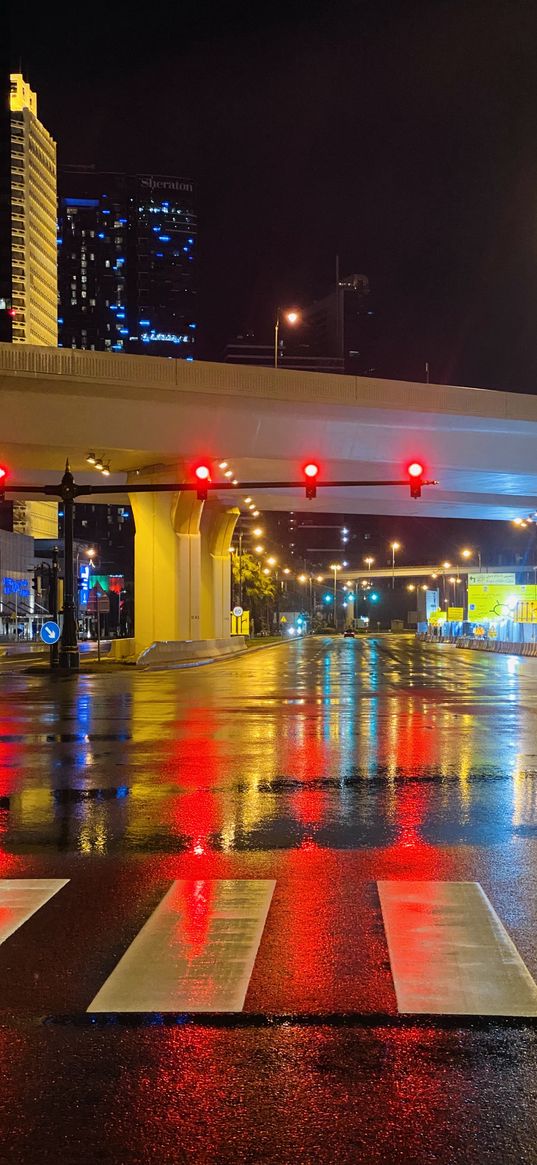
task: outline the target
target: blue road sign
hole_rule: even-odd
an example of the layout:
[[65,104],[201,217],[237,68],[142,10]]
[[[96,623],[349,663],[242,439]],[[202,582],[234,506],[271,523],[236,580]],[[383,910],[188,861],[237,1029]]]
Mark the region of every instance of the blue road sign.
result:
[[41,629],[40,635],[43,642],[49,645],[52,645],[58,642],[61,633],[59,625],[51,620],[44,623]]

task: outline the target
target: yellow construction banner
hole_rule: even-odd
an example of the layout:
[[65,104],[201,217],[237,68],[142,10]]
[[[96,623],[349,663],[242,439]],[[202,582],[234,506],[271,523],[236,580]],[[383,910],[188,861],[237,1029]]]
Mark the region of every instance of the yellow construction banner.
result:
[[464,607],[448,607],[447,616],[448,621],[455,622],[459,621],[463,621],[464,617]]
[[534,584],[504,585],[476,585],[470,584],[468,588],[468,617],[471,622],[502,620],[511,620],[517,622],[537,622],[537,588]]

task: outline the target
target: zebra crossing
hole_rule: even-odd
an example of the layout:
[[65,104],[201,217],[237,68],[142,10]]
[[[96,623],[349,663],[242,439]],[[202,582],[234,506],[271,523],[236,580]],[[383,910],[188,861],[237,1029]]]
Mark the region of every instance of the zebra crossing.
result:
[[[274,906],[275,879],[175,879],[119,959],[87,1007],[88,1017],[102,1014],[247,1013],[247,995],[254,967],[279,955],[267,954],[266,932]],[[393,987],[399,1015],[537,1017],[537,985],[479,882],[384,880],[376,883]],[[70,879],[0,879],[0,945],[5,943],[67,886]],[[290,929],[285,938],[288,944],[299,941]],[[359,941],[367,943],[367,933]]]

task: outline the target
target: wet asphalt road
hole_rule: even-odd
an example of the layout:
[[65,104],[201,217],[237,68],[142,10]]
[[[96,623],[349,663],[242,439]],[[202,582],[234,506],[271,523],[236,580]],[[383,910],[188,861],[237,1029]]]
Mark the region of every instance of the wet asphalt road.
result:
[[[399,1017],[375,883],[382,878],[480,881],[533,975],[537,978],[536,839],[537,829],[537,661],[478,655],[386,636],[357,641],[314,639],[253,652],[230,663],[152,675],[129,672],[51,681],[5,665],[0,672],[0,878],[70,878],[64,889],[0,947],[0,1161],[68,1163],[283,1162],[537,1162],[537,1028],[534,1021],[421,1020]],[[176,1017],[87,1024],[86,1008],[175,878],[275,878],[276,889],[241,1016],[179,1024]]]

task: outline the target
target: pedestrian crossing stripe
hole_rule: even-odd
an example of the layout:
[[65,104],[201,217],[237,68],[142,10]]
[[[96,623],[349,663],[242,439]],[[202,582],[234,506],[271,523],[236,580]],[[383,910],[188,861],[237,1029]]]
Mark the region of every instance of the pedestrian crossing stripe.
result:
[[4,942],[38,910],[68,883],[69,879],[0,879],[0,945]]
[[[276,884],[269,879],[205,880],[175,880],[90,1004],[88,1014],[243,1014],[246,997]],[[377,885],[399,1015],[537,1017],[537,985],[479,883],[471,882],[408,881],[379,881]],[[69,879],[0,879],[0,943],[4,942],[68,883]]]
[[537,986],[480,885],[472,882],[406,881],[379,881],[378,888],[399,1013],[450,1015],[511,1016],[537,1016]]
[[249,983],[275,886],[274,880],[179,880],[174,882],[88,1008],[88,1012],[242,1012]]

